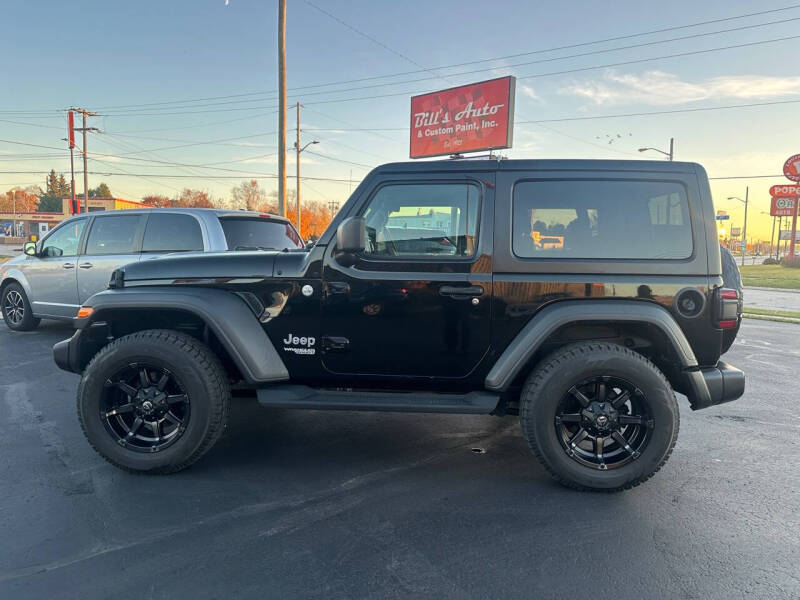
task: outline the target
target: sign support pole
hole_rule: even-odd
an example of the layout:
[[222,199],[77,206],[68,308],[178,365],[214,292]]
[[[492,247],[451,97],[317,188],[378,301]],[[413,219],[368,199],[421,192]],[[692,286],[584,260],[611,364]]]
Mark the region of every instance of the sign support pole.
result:
[[791,260],[795,258],[795,242],[797,222],[798,208],[798,198],[795,198],[793,215],[792,220],[791,234],[789,250],[789,259]]
[[[771,254],[772,249],[775,248],[774,234],[775,232],[776,218],[777,217],[773,216],[773,224],[771,237],[770,254]],[[777,250],[776,252],[776,261],[777,259]]]

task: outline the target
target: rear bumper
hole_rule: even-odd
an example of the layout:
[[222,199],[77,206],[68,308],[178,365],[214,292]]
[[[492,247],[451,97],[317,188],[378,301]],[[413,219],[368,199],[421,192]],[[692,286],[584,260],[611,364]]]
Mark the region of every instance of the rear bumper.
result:
[[80,354],[79,350],[80,342],[80,337],[82,332],[80,329],[75,331],[72,337],[61,341],[57,343],[53,346],[53,357],[56,364],[59,368],[70,372],[77,373],[81,373],[80,362]]
[[711,406],[736,400],[743,395],[745,387],[745,376],[744,372],[724,362],[720,361],[715,367],[700,369],[696,371],[686,372],[690,394],[687,394],[693,410],[699,410]]

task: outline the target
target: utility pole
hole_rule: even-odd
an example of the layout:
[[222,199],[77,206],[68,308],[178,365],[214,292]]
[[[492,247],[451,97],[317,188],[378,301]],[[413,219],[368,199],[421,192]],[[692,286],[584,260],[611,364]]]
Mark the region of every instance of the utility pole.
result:
[[278,60],[279,82],[279,126],[278,149],[278,211],[281,216],[286,216],[286,94],[286,67],[285,44],[286,6],[286,0],[279,0],[278,7]]
[[301,186],[300,163],[301,146],[300,145],[300,133],[301,129],[300,122],[300,103],[297,101],[296,108],[296,140],[295,144],[296,154],[296,220],[298,233],[301,233]]
[[670,137],[669,156],[669,161],[673,161],[674,155],[674,138]]
[[745,263],[746,248],[747,244],[747,220],[749,192],[749,186],[746,187],[745,206],[744,223],[743,227],[742,236],[742,267]]
[[76,204],[76,196],[74,166],[74,149],[75,145],[74,138],[74,111],[70,110],[68,113],[68,141],[70,152],[71,178],[71,196],[70,213],[75,214],[78,212]]
[[97,113],[92,112],[85,109],[78,108],[74,108],[73,111],[81,114],[83,127],[81,128],[77,128],[76,131],[81,131],[83,138],[83,145],[82,149],[83,157],[84,183],[84,195],[83,212],[88,214],[88,177],[87,154],[87,132],[99,132],[100,130],[94,127],[87,127],[86,116],[98,116]]

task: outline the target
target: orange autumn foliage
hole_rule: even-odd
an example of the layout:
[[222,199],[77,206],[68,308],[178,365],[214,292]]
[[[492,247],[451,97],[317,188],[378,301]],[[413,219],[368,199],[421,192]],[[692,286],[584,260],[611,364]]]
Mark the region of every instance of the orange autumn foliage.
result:
[[35,212],[40,200],[36,195],[20,190],[12,190],[0,196],[0,212],[10,213],[15,210],[18,213],[30,213]]
[[[309,202],[301,206],[301,229],[300,233],[302,238],[307,241],[311,239],[318,239],[332,220],[333,215],[327,207],[317,202]],[[293,205],[287,212],[287,217],[296,227],[296,209]]]

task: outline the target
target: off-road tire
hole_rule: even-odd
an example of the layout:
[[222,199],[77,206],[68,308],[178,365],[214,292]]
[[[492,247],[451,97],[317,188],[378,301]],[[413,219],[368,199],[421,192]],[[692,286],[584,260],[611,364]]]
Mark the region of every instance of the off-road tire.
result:
[[[93,358],[84,371],[77,391],[77,411],[81,426],[90,444],[104,458],[116,467],[132,473],[167,474],[185,469],[203,456],[217,441],[227,426],[230,404],[230,389],[224,368],[211,350],[197,339],[171,330],[145,330],[121,337],[105,347]],[[105,382],[121,367],[138,361],[158,362],[182,381],[191,404],[191,415],[185,431],[175,443],[162,451],[150,454],[132,451],[121,446],[106,429],[100,416],[100,403]]]
[[[41,319],[34,317],[30,303],[24,290],[20,284],[13,282],[4,287],[0,299],[0,311],[2,311],[3,318],[9,329],[16,331],[29,331],[34,330],[39,326]],[[13,322],[9,315],[6,314],[7,300],[12,293],[18,294],[18,298],[21,299],[23,310],[23,318],[18,322]]]
[[[632,488],[647,480],[661,468],[669,457],[676,442],[679,428],[679,411],[673,390],[661,371],[645,357],[620,345],[602,342],[584,342],[565,346],[542,359],[526,380],[520,396],[520,415],[522,432],[531,450],[549,473],[564,486],[579,490],[613,492]],[[599,470],[580,464],[570,457],[560,443],[555,425],[556,410],[560,401],[576,383],[594,376],[613,376],[629,381],[642,391],[654,423],[650,440],[638,458],[615,469]]]

